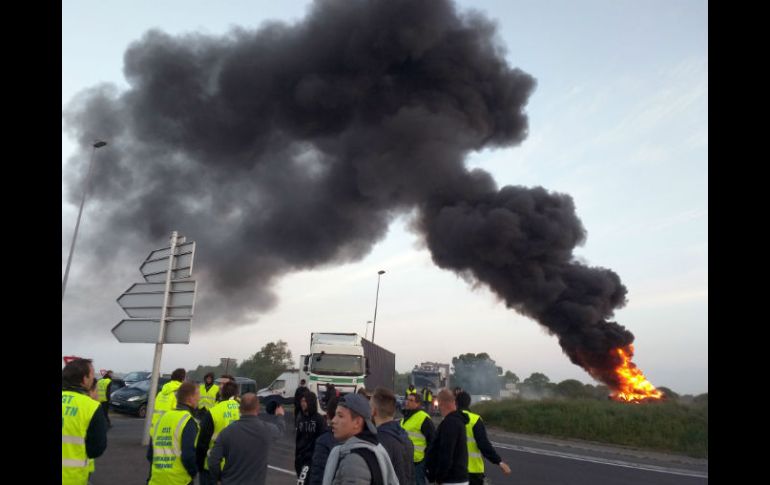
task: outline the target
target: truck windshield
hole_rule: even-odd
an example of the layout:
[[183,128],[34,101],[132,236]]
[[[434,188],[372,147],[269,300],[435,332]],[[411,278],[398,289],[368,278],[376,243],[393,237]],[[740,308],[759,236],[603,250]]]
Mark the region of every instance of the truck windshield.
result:
[[274,390],[283,389],[285,386],[285,381],[283,380],[276,380],[270,385],[270,389]]
[[439,380],[439,375],[434,373],[420,373],[414,372],[412,373],[414,384],[417,389],[421,389],[423,387],[431,387],[436,388]]
[[340,375],[359,376],[364,374],[362,363],[363,361],[362,356],[349,355],[329,354],[312,354],[310,370],[313,373],[323,375]]

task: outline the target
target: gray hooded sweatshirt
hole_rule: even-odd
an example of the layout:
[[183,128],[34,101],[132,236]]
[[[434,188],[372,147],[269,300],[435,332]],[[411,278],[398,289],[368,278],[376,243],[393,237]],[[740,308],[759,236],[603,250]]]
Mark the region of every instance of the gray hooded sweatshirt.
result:
[[358,448],[367,448],[373,452],[378,462],[382,474],[383,484],[388,485],[399,485],[393,466],[385,448],[380,444],[374,444],[354,436],[331,450],[324,472],[322,485],[371,485],[371,474],[365,460],[351,451]]

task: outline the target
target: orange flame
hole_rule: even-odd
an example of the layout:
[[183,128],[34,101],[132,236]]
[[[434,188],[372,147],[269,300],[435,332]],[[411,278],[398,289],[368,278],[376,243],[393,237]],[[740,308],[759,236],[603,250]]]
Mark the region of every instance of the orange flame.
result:
[[620,384],[618,388],[612,393],[611,398],[618,401],[638,403],[648,399],[657,400],[663,398],[663,393],[655,388],[647,379],[641,371],[631,361],[633,354],[633,345],[629,345],[626,349],[620,348],[614,349],[622,359],[622,364],[615,368],[616,373]]

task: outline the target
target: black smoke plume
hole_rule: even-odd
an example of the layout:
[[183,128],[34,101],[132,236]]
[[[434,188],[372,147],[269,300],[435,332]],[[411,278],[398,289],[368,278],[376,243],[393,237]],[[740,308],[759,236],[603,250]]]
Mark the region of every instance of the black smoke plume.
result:
[[265,312],[277,303],[271,285],[288,272],[360,260],[383,238],[393,217],[417,209],[413,227],[424,236],[437,264],[488,285],[508,306],[537,320],[556,336],[569,359],[612,386],[616,356],[608,350],[630,344],[633,334],[608,319],[625,301],[626,291],[615,272],[576,263],[571,251],[586,238],[570,197],[536,188],[506,186],[499,189],[488,172],[466,169],[464,159],[472,151],[519,144],[527,135],[525,105],[536,84],[532,76],[508,65],[494,23],[478,12],[459,12],[450,0],[318,0],[298,24],[266,23],[255,29],[237,28],[222,37],[191,34],[174,37],[153,29],[126,50],[124,73],[130,87],[122,93],[107,84],[81,92],[65,109],[65,124],[80,144],[82,151],[70,160],[69,200],[77,204],[91,143],[98,138],[110,141],[109,149],[102,149],[93,184],[102,229],[99,238],[85,242],[93,265],[102,265],[105,256],[129,235],[143,239],[164,240],[172,229],[196,239],[201,249],[195,266],[207,276],[207,293],[197,305],[196,324],[208,324],[216,314],[221,320],[242,321],[245,314]]

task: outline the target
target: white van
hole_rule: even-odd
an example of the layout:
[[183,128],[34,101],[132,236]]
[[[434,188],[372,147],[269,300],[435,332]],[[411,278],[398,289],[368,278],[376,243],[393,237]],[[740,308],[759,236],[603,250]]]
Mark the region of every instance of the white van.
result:
[[268,387],[261,389],[257,392],[258,397],[261,399],[271,396],[276,396],[280,397],[283,404],[293,403],[294,395],[299,383],[299,370],[293,368],[292,370],[288,370],[279,375]]

